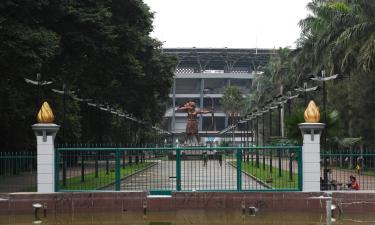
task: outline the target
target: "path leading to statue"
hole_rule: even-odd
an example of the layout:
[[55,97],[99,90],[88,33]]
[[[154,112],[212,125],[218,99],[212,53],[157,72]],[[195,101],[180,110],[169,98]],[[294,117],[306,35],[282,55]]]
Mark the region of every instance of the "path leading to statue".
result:
[[[211,190],[237,190],[237,171],[233,166],[229,165],[229,161],[223,161],[221,166],[218,160],[208,160],[206,165],[204,165],[203,160],[183,160],[181,163],[181,191],[188,191]],[[121,190],[176,190],[176,162],[173,160],[156,160],[157,164],[154,166],[142,172],[123,180],[121,184]],[[242,174],[242,190],[253,190],[268,189],[246,174]]]

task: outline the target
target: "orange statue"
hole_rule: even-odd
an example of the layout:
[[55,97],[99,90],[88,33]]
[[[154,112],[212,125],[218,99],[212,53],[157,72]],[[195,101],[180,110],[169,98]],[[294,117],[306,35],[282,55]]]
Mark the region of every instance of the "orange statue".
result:
[[196,109],[196,103],[192,101],[189,101],[182,106],[177,109],[177,110],[186,111],[188,115],[187,117],[186,134],[186,143],[191,145],[198,144],[199,142],[198,130],[198,126],[197,115],[200,114],[206,114],[211,112],[209,111],[200,110]]

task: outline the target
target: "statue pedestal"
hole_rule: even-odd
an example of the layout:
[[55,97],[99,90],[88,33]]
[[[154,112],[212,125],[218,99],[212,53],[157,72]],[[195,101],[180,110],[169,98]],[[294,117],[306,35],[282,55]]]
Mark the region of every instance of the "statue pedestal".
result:
[[50,123],[40,123],[32,125],[32,129],[33,129],[36,136],[37,142],[37,192],[42,193],[50,193],[55,192],[55,157],[54,140],[57,133],[60,127],[58,125]]
[[303,191],[308,192],[316,192],[320,191],[320,139],[321,133],[325,126],[325,124],[321,123],[300,123],[298,125],[302,133],[303,139],[302,156],[302,160],[303,166],[302,164],[303,178]]

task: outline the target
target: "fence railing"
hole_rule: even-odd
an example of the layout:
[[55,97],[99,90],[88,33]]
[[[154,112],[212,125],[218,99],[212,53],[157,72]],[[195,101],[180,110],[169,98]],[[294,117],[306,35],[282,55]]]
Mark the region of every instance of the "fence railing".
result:
[[[359,185],[359,190],[375,190],[375,150],[361,151],[337,150],[333,151],[321,152],[321,190],[352,190],[350,176],[354,177]],[[325,181],[324,176],[328,179]]]
[[36,152],[31,152],[26,151],[22,152],[0,152],[0,192],[32,192],[37,190],[36,184],[36,180],[37,158]]
[[170,148],[130,148],[110,147],[106,148],[92,147],[62,147],[56,149],[56,171],[55,175],[56,191],[132,190],[149,191],[153,193],[164,193],[174,191],[275,191],[279,190],[294,191],[302,189],[302,164],[301,147],[293,146],[275,146],[270,147],[192,147]]

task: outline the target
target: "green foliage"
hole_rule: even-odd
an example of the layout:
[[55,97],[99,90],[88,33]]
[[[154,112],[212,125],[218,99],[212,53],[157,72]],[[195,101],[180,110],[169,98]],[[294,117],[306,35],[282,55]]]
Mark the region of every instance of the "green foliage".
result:
[[225,88],[223,96],[221,100],[222,108],[225,113],[231,116],[237,116],[243,112],[244,103],[244,99],[242,91],[238,87],[234,86],[229,86]]
[[[299,123],[303,123],[305,122],[304,117],[304,110],[306,109],[300,108],[295,111],[288,117],[286,119],[285,125],[287,134],[287,138],[295,144],[302,144],[302,139],[301,132],[298,126]],[[333,140],[339,138],[339,115],[338,111],[334,110],[332,111],[327,113],[326,129],[325,130],[327,137],[328,140]],[[321,112],[321,117],[320,122],[324,122],[324,112]]]
[[[373,137],[375,133],[373,116],[375,97],[372,93],[374,92],[375,76],[373,76],[375,69],[375,1],[369,0],[354,1],[344,0],[312,0],[307,6],[310,13],[306,18],[300,21],[301,32],[300,37],[297,41],[297,49],[290,51],[280,49],[270,60],[267,66],[261,69],[265,72],[254,79],[256,85],[247,101],[248,112],[261,108],[280,92],[282,86],[284,96],[289,91],[293,91],[295,86],[302,87],[303,82],[309,82],[308,86],[322,86],[321,82],[312,82],[308,80],[311,75],[320,76],[323,69],[327,76],[340,73],[340,79],[326,82],[327,99],[326,106],[329,113],[328,128],[327,134],[330,142],[334,142],[335,138],[350,137],[363,137],[363,144],[373,147],[375,143]],[[301,107],[305,108],[302,101],[295,98],[292,102],[292,115],[286,120],[288,137],[293,141],[299,140],[300,134],[296,124],[303,121],[303,111],[295,110]],[[319,106],[323,106],[322,92],[307,93],[307,100],[313,98]]]
[[298,80],[294,72],[292,59],[290,55],[292,51],[288,48],[280,48],[274,51],[275,54],[271,56],[270,60],[266,66],[262,69],[264,73],[256,75],[254,82],[256,88],[253,89],[249,97],[246,98],[246,112],[249,113],[254,110],[261,108],[269,101],[273,99],[274,96],[281,94],[285,94],[283,90],[289,90],[293,88]]
[[[3,148],[32,148],[35,142],[30,126],[35,122],[35,116],[41,104],[39,96],[48,101],[55,112],[58,124],[62,125],[64,108],[61,95],[51,93],[50,88],[61,89],[63,82],[81,98],[93,99],[97,103],[107,104],[130,113],[150,124],[157,124],[165,111],[169,90],[173,80],[173,72],[176,60],[164,54],[161,49],[161,43],[149,37],[152,27],[152,14],[147,6],[142,1],[134,0],[64,1],[37,0],[33,1],[9,0],[0,3],[0,68],[2,80],[0,84],[0,132],[5,135],[0,136],[0,143]],[[65,141],[60,130],[57,138],[59,142],[103,142],[124,141],[140,142],[140,130],[150,129],[150,125],[137,125],[133,122],[119,119],[107,113],[79,104],[67,96],[65,107]],[[35,80],[35,73],[42,73],[42,80],[51,80],[55,83],[40,90],[39,95],[36,87],[24,82],[24,77]]]

